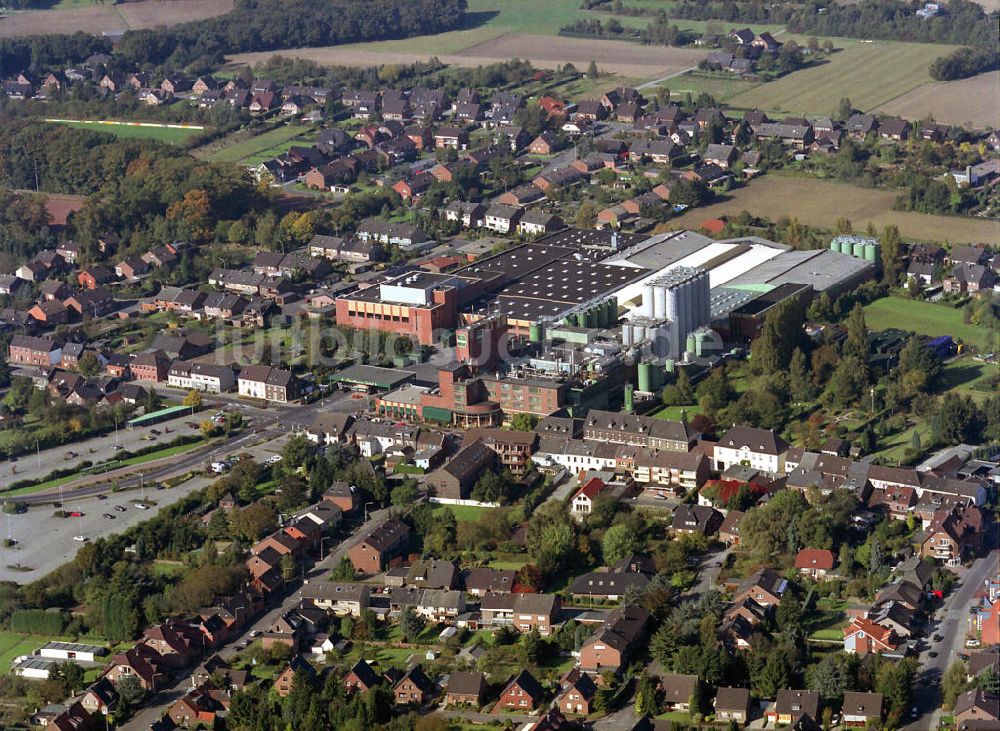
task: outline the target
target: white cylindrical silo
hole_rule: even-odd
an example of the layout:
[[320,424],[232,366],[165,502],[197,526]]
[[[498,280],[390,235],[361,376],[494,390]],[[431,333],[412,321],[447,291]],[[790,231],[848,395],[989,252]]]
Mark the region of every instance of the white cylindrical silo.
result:
[[654,311],[654,300],[655,294],[653,285],[648,283],[643,285],[642,306],[642,314],[648,317],[653,317]]
[[696,307],[695,300],[695,290],[693,277],[689,277],[683,282],[682,289],[684,296],[684,302],[682,323],[684,327],[684,337],[695,328],[695,311]]
[[623,346],[628,346],[632,345],[632,325],[628,323],[622,323],[622,342]]
[[633,339],[633,344],[637,344],[641,342],[646,336],[646,328],[642,325],[632,325],[633,333],[632,335]]
[[654,289],[655,291],[654,299],[655,305],[653,316],[657,319],[661,319],[666,316],[666,293],[664,289],[661,285],[656,285]]
[[680,316],[679,311],[681,304],[676,287],[665,288],[665,317],[670,320],[677,322]]
[[695,283],[696,285],[696,326],[706,326],[710,323],[709,282],[708,273],[704,271],[699,273]]

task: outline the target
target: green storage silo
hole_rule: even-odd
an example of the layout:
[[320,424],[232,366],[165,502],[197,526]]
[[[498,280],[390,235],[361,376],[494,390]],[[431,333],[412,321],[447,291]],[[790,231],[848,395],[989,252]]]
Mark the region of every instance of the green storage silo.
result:
[[865,243],[860,241],[853,243],[852,255],[857,258],[863,258],[865,250]]
[[669,358],[665,360],[664,372],[668,374],[674,374],[676,366],[674,359]]
[[830,244],[830,249],[835,252],[840,253],[842,252],[841,242],[839,238],[834,238]]
[[625,384],[624,395],[624,408],[626,412],[631,413],[634,411],[634,401],[633,388],[632,383],[628,382]]
[[696,339],[695,334],[696,333],[692,332],[687,335],[686,342],[686,346],[685,350],[692,353],[696,352]]
[[878,265],[880,257],[879,245],[875,243],[865,243],[864,258],[867,262]]
[[638,387],[640,391],[647,392],[652,392],[656,387],[654,383],[653,367],[651,363],[643,361],[638,364]]
[[541,323],[534,323],[530,325],[529,332],[530,342],[537,343],[542,341],[544,332]]

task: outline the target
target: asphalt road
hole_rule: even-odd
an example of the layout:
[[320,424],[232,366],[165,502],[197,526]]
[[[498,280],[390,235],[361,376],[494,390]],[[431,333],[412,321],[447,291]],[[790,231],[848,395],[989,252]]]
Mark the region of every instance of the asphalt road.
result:
[[[942,639],[936,642],[932,640],[919,655],[920,667],[913,696],[919,715],[917,719],[906,727],[907,731],[930,731],[938,728],[941,712],[941,680],[948,667],[958,659],[958,654],[966,651],[964,645],[968,627],[969,609],[972,605],[974,594],[983,588],[984,582],[991,575],[995,576],[1000,566],[1000,548],[996,548],[974,562],[970,568],[959,570],[960,582],[932,618],[928,633],[930,637],[940,635]],[[991,532],[991,545],[997,546],[996,530]],[[937,657],[929,656],[933,651]]]
[[[145,731],[166,712],[170,705],[183,696],[190,688],[190,674],[194,670],[194,665],[184,671],[170,687],[157,693],[147,705],[127,723],[120,726],[127,731]],[[234,637],[230,642],[215,651],[226,660],[231,660],[242,647],[243,639],[254,633],[266,631],[281,614],[298,607],[301,601],[301,582],[297,582],[295,588],[267,610],[254,622],[246,627],[241,635]],[[361,533],[389,519],[389,508],[372,512],[368,522],[360,525],[341,541],[333,551],[312,566],[306,575],[307,580],[320,580],[329,573],[346,553],[361,538]]]

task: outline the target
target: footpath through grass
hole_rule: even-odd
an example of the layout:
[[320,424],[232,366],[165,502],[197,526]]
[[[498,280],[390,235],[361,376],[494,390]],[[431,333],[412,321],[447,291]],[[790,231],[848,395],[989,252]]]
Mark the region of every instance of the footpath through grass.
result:
[[199,129],[189,128],[136,126],[126,121],[120,123],[116,121],[90,120],[48,120],[53,123],[80,129],[85,129],[110,134],[120,139],[132,138],[141,139],[152,139],[171,144],[181,144],[194,135],[204,131]]

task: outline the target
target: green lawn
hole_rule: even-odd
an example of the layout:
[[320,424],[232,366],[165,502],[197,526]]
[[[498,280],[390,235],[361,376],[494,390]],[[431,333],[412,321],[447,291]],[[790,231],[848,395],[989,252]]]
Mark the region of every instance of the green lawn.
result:
[[996,334],[991,332],[986,328],[964,323],[962,311],[945,305],[896,297],[885,297],[865,306],[866,325],[872,330],[881,330],[891,328],[897,328],[933,337],[948,335],[988,351],[996,348]]
[[672,99],[682,101],[688,92],[695,99],[702,91],[711,95],[718,101],[722,102],[726,101],[737,95],[750,91],[760,86],[762,82],[747,81],[741,80],[731,75],[710,74],[697,72],[689,72],[670,79],[658,86],[670,89]]
[[530,561],[526,556],[524,559],[496,559],[489,562],[488,566],[491,568],[507,570],[519,570]]
[[55,123],[81,129],[87,129],[110,134],[120,139],[129,138],[152,139],[172,144],[181,144],[194,135],[198,134],[204,130],[166,127],[148,127],[132,126],[128,124],[115,124],[86,121],[55,122]]
[[929,66],[938,57],[950,53],[955,47],[938,44],[908,43],[887,41],[867,42],[837,38],[834,43],[840,50],[834,53],[826,63],[806,68],[732,97],[730,103],[739,108],[757,108],[778,114],[805,114],[826,115],[832,112],[841,97],[849,97],[855,109],[870,110],[930,81]]
[[209,154],[208,158],[214,161],[225,162],[236,162],[251,165],[273,157],[286,151],[308,132],[307,128],[290,125],[284,125],[259,134],[248,137],[243,132],[233,136],[231,144],[227,144]]
[[701,413],[700,405],[694,404],[693,405],[664,407],[652,415],[653,418],[674,421],[680,421],[684,411],[689,419],[693,416]]
[[47,637],[36,635],[22,634],[4,630],[0,630],[0,673],[7,674],[10,670],[12,661],[17,657],[23,655],[29,655],[49,641]]
[[488,511],[494,508],[460,505],[437,505],[433,511],[434,516],[443,514],[445,510],[450,510],[455,516],[458,521],[478,521],[483,514]]
[[171,577],[184,571],[185,565],[181,562],[162,560],[156,560],[151,563],[150,569],[155,575]]

